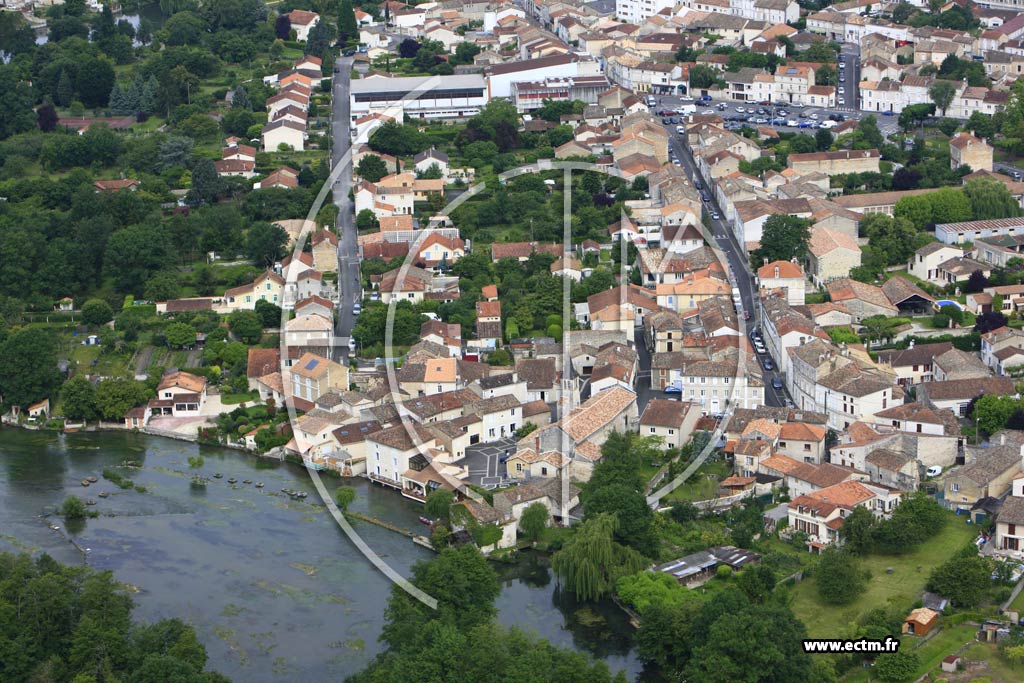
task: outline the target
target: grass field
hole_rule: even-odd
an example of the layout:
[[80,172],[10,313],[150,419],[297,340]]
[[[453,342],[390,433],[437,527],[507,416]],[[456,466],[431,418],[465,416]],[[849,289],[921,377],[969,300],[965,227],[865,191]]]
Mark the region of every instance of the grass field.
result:
[[663,499],[666,504],[676,502],[690,502],[710,499],[716,497],[720,481],[728,476],[730,471],[728,463],[720,459],[715,460],[709,459],[683,484],[674,490]]
[[[901,636],[901,651],[912,652],[918,656],[920,664],[918,668],[909,680],[916,680],[935,668],[938,678],[943,675],[939,666],[943,658],[953,653],[974,637],[976,626],[969,624],[962,624],[949,628],[944,628],[932,637],[926,640],[912,636]],[[865,683],[870,680],[870,669],[857,669],[841,679],[845,683]]]
[[[805,624],[811,637],[839,637],[842,630],[849,624],[876,607],[894,605],[909,611],[914,601],[918,599],[933,568],[945,561],[951,554],[973,538],[977,532],[975,527],[965,525],[962,519],[950,514],[948,523],[940,534],[906,555],[870,555],[860,562],[872,574],[866,590],[852,605],[844,607],[829,606],[819,600],[816,582],[813,577],[795,586],[793,608],[795,613]],[[885,573],[890,566],[894,573]]]

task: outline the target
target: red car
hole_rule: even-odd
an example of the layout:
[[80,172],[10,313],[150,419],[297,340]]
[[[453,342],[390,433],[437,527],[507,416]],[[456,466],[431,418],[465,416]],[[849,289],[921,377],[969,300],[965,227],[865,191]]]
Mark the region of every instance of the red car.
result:
[[750,313],[747,309],[747,311],[744,311],[744,319],[746,320],[750,320]]

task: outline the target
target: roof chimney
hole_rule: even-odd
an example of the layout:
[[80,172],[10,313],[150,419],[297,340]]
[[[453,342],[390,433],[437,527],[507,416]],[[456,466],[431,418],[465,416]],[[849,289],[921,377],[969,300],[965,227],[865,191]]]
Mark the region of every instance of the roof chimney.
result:
[[779,266],[776,265],[774,268],[774,277],[778,279],[780,275],[780,271]]
[[915,341],[912,339],[911,339],[908,346],[908,350],[914,348]]

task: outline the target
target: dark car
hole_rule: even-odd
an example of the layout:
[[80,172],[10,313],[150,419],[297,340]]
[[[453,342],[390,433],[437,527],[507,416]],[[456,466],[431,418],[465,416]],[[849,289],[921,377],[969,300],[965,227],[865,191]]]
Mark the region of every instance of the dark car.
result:
[[773,388],[778,391],[778,390],[782,390],[783,386],[782,381],[778,378],[773,378],[771,383]]
[[353,57],[355,54],[355,50],[347,50],[343,52],[343,56],[348,57]]
[[770,371],[774,369],[774,365],[773,361],[769,358],[763,358],[761,362],[763,367],[766,371]]
[[704,102],[708,102],[712,101],[712,97],[709,95],[703,95],[700,99],[700,101]]
[[703,189],[702,183],[698,180],[694,180],[694,185],[695,189],[699,191]]
[[701,196],[701,200],[704,202],[710,202],[710,197],[707,193],[702,193]]

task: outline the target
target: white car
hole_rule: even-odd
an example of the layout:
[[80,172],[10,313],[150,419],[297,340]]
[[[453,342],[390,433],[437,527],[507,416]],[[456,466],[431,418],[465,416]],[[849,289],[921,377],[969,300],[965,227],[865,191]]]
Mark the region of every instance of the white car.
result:
[[820,123],[819,127],[823,129],[830,129],[836,126],[838,124],[832,120],[827,120]]
[[807,117],[813,120],[817,120],[818,118],[818,114],[816,113],[812,113]]
[[349,346],[350,350],[355,351],[356,347],[356,340],[350,336],[349,341]]
[[786,125],[790,127],[798,127],[799,125],[799,121],[794,119],[790,119],[786,121]]
[[933,477],[937,476],[942,473],[942,467],[937,465],[929,467],[926,471],[926,476]]
[[714,115],[715,113],[716,112],[712,109],[707,109],[702,112],[703,115]]
[[839,86],[838,91],[840,94],[844,94],[845,92],[845,90],[843,86]]
[[741,106],[737,106],[735,111],[738,113],[745,113],[746,111],[746,109],[745,108]]
[[839,97],[838,100],[838,104],[841,105],[845,105],[845,100],[843,97]]

